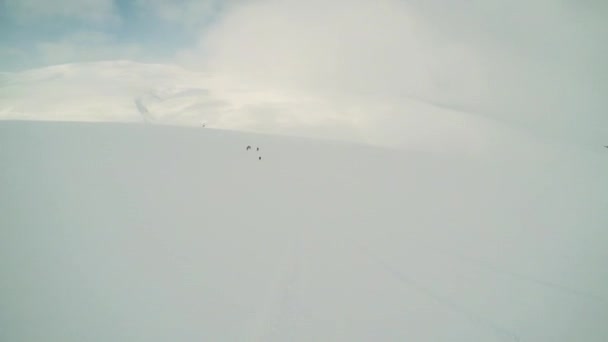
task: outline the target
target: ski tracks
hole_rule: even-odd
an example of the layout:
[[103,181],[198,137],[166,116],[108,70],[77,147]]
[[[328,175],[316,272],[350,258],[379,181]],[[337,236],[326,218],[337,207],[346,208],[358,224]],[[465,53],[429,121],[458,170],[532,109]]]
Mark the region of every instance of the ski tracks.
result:
[[413,277],[393,266],[387,258],[379,256],[368,248],[358,243],[352,241],[354,248],[359,250],[373,263],[379,266],[383,270],[390,274],[398,281],[406,287],[419,293],[431,299],[438,304],[464,317],[472,323],[485,330],[489,331],[496,337],[498,341],[509,342],[520,342],[521,338],[517,333],[490,319],[484,318],[482,314],[472,311],[449,297],[441,294],[437,291],[425,286]]
[[[477,312],[466,307],[461,303],[447,295],[441,293],[441,291],[424,285],[424,281],[416,279],[421,275],[412,275],[405,271],[385,252],[382,254],[372,251],[369,247],[348,238],[349,242],[372,262],[391,275],[405,286],[430,298],[439,304],[465,317],[470,321],[484,329],[492,331],[500,341],[522,341],[522,336],[503,324],[484,317],[483,313]],[[467,267],[473,267],[479,273],[485,273],[495,277],[505,277],[515,281],[529,284],[579,299],[591,304],[604,308],[608,307],[606,299],[600,296],[563,285],[547,280],[511,270],[506,268],[493,265],[485,260],[431,247],[407,246],[418,250],[418,255],[424,257],[424,254],[438,256],[447,260],[455,261],[461,264],[460,268]]]
[[290,320],[295,316],[294,301],[295,293],[300,271],[301,253],[301,237],[299,233],[292,232],[291,236],[286,236],[282,255],[278,262],[276,270],[269,280],[266,292],[262,303],[254,318],[250,328],[247,331],[244,341],[263,341],[282,340],[281,336],[284,334],[284,328],[290,324]]

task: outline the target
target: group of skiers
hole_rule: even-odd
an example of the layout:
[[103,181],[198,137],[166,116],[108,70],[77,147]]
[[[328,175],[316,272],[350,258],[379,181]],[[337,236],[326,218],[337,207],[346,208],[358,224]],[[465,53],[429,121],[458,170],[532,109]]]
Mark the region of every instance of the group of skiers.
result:
[[[252,148],[249,144],[246,148],[246,151],[248,151],[252,149]],[[256,147],[256,151],[260,152],[258,151],[260,151],[259,147]],[[260,156],[258,156],[258,160],[260,160],[263,158]]]

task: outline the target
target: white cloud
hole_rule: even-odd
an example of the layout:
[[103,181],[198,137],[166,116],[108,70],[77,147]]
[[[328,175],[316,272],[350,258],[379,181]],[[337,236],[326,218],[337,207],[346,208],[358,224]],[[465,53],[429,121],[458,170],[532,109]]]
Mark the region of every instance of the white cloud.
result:
[[177,54],[184,64],[231,76],[236,84],[245,84],[262,89],[289,90],[321,96],[337,110],[349,115],[345,107],[369,108],[371,118],[379,105],[393,107],[396,115],[407,115],[407,107],[402,107],[405,98],[416,98],[454,108],[460,108],[545,133],[566,135],[572,138],[597,140],[608,133],[608,116],[603,115],[606,104],[597,88],[608,90],[598,39],[606,29],[599,16],[584,12],[578,7],[547,0],[531,3],[523,1],[507,2],[477,1],[447,5],[443,1],[355,0],[338,0],[332,1],[260,0],[242,4],[232,9],[210,30],[202,33],[200,47]]
[[439,144],[448,142],[455,145],[472,147],[479,140],[474,117],[467,128],[459,122],[460,113],[422,104],[418,99],[450,101],[455,104],[477,103],[484,92],[485,78],[475,50],[463,44],[445,41],[430,28],[416,12],[400,1],[385,0],[372,3],[360,0],[325,3],[320,1],[307,2],[270,0],[244,4],[234,9],[222,21],[203,36],[198,51],[184,51],[180,56],[184,63],[230,79],[233,87],[242,87],[314,99],[318,106],[303,111],[297,101],[292,102],[293,109],[282,108],[282,115],[299,122],[319,117],[356,132],[363,141],[388,145],[429,143],[433,139]]
[[474,51],[456,42],[442,42],[413,10],[400,1],[384,0],[372,3],[365,1],[333,1],[329,3],[318,1],[307,2],[270,0],[242,6],[232,12],[216,27],[204,35],[201,48],[201,63],[210,70],[232,73],[241,77],[280,87],[286,86],[312,89],[325,92],[380,96],[401,96],[406,95],[426,98],[433,94],[450,98],[475,97],[483,90],[483,82]]
[[102,32],[91,31],[89,32],[80,32],[69,35],[58,40],[40,43],[36,45],[36,50],[44,64],[50,65],[67,63],[79,61],[86,61],[112,59],[131,59],[143,54],[139,46],[132,44],[117,44],[111,36]]
[[9,12],[17,21],[25,24],[33,22],[40,19],[48,19],[65,18],[76,19],[86,21],[90,24],[98,24],[117,23],[119,19],[113,0],[63,0],[59,2],[55,1],[37,0],[5,0]]
[[505,2],[476,0],[465,5],[433,0],[420,2],[419,8],[430,21],[449,38],[464,39],[477,47],[486,66],[486,73],[491,81],[488,85],[488,93],[479,109],[504,119],[516,121],[537,128],[543,127],[568,134],[574,133],[580,137],[587,135],[598,137],[604,136],[608,131],[600,132],[597,127],[608,127],[608,116],[602,114],[608,103],[600,93],[608,88],[608,70],[603,62],[604,48],[599,42],[608,34],[608,25],[604,19],[608,12],[606,6],[591,2],[573,2],[546,0],[526,1],[520,0]]

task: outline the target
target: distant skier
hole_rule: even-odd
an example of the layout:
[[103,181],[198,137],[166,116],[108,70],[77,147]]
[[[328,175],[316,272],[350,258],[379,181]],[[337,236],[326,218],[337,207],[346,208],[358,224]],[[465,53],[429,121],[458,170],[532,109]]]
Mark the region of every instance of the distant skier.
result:
[[260,155],[258,159],[261,160],[262,159]]
[[247,151],[251,149],[251,147],[249,144],[246,148]]
[[259,151],[259,147],[258,148],[257,146],[256,151]]

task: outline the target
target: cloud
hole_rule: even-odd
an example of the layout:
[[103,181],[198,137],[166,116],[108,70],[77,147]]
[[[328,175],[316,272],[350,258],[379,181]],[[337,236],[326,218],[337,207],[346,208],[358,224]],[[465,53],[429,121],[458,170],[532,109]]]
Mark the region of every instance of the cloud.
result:
[[432,25],[450,38],[466,40],[468,44],[476,46],[485,65],[489,96],[484,97],[478,110],[535,128],[545,127],[549,130],[566,134],[575,134],[580,138],[586,135],[598,138],[607,133],[608,116],[602,114],[608,103],[600,93],[608,88],[608,69],[603,61],[604,49],[598,42],[608,34],[608,26],[604,20],[608,7],[597,2],[576,2],[547,0],[498,2],[472,1],[465,5],[432,0],[416,2],[418,7],[425,17],[432,18]]
[[[180,56],[185,64],[218,74],[232,80],[232,85],[250,89],[262,89],[268,93],[286,94],[295,98],[310,98],[315,107],[307,107],[292,100],[291,106],[281,107],[281,114],[293,122],[313,121],[318,127],[323,122],[331,122],[366,142],[385,145],[439,145],[448,143],[465,149],[484,141],[477,129],[479,118],[469,118],[469,127],[462,123],[462,113],[426,104],[422,102],[449,102],[451,106],[456,107],[479,102],[484,95],[486,79],[479,61],[478,51],[460,42],[445,40],[414,10],[402,1],[383,0],[372,3],[361,0],[324,2],[274,1],[270,0],[243,4],[229,13],[214,27],[205,33],[197,50],[188,51]],[[331,137],[331,130],[323,130],[324,135]],[[259,108],[269,108],[260,101]]]
[[81,21],[87,21],[89,25],[94,24],[98,24],[117,23],[119,18],[113,0],[63,0],[59,2],[54,1],[36,0],[4,0],[6,8],[12,18],[18,22],[24,24],[29,24],[42,19],[73,19]]
[[17,68],[21,66],[24,60],[28,58],[27,52],[21,49],[15,47],[5,46],[0,46],[0,60],[2,60],[5,67],[10,68]]
[[240,4],[229,11],[210,29],[202,33],[199,47],[178,53],[178,57],[185,65],[231,76],[235,83],[263,89],[286,90],[322,97],[332,109],[349,115],[353,108],[367,108],[372,119],[379,107],[391,107],[395,117],[408,115],[407,99],[416,99],[466,111],[529,129],[539,134],[562,135],[574,139],[600,140],[608,133],[608,116],[603,114],[607,104],[602,92],[608,91],[606,71],[602,57],[601,37],[608,33],[602,16],[584,6],[547,0],[499,2],[476,1],[447,4],[443,1],[355,0],[332,1],[260,0]]
[[376,96],[408,96],[426,97],[438,94],[449,98],[455,92],[459,97],[474,97],[483,90],[483,83],[477,66],[475,52],[456,42],[441,42],[426,25],[417,14],[400,1],[380,1],[372,4],[367,1],[334,1],[328,4],[317,1],[272,1],[252,2],[240,7],[227,15],[218,26],[205,33],[200,49],[203,66],[210,70],[233,73],[249,79],[279,86],[305,87],[317,91],[340,93],[344,91]]
[[193,33],[212,22],[233,6],[242,3],[247,2],[251,0],[135,0],[135,5],[140,14],[149,15],[162,21],[189,30]]
[[[561,135],[571,139],[601,142],[608,134],[608,115],[604,114],[608,104],[608,70],[604,61],[604,46],[598,43],[608,34],[608,27],[604,19],[608,8],[600,2],[569,2],[564,0],[447,2],[440,0],[336,0],[332,1],[268,0],[134,0],[130,2],[66,0],[60,4],[33,0],[3,0],[10,17],[1,29],[15,21],[22,24],[11,28],[14,38],[24,34],[23,23],[31,24],[29,31],[37,33],[22,39],[13,38],[0,51],[4,59],[1,67],[34,64],[44,65],[110,59],[132,59],[138,61],[167,61],[166,56],[175,56],[176,62],[221,81],[211,88],[229,108],[220,116],[232,127],[259,128],[302,132],[316,126],[327,136],[347,131],[371,141],[391,144],[423,138],[444,142],[456,139],[477,141],[476,123],[466,126],[460,118],[467,117],[467,122],[488,120],[527,129],[537,134]],[[52,21],[53,25],[35,25],[37,21]],[[47,34],[39,31],[48,26],[55,28]],[[420,133],[418,127],[435,127]]]
[[49,65],[98,60],[111,59],[132,59],[137,57],[143,55],[142,48],[135,44],[129,44],[119,43],[111,36],[102,32],[91,31],[89,32],[79,32],[63,37],[58,40],[38,43],[35,50],[44,64]]
[[186,27],[196,27],[203,22],[207,21],[217,10],[217,0],[183,0],[179,1],[159,0],[135,0],[138,6],[140,11],[149,13],[164,21]]

